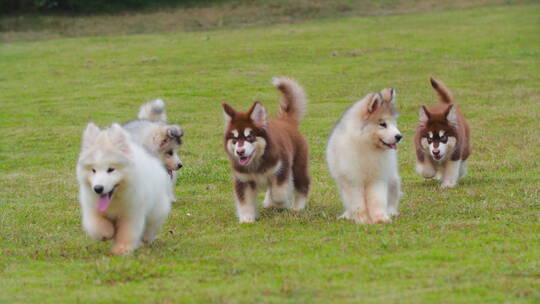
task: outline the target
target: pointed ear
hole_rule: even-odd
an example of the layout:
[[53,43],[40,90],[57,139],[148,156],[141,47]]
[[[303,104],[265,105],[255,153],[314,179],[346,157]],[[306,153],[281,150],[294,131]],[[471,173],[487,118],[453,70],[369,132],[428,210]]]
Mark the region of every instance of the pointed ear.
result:
[[99,127],[95,124],[93,123],[89,123],[83,133],[82,146],[82,150],[85,150],[89,148],[95,141],[100,132],[100,131]]
[[248,113],[250,118],[255,124],[259,126],[264,127],[267,125],[267,113],[265,109],[259,101],[255,102],[251,108]]
[[222,103],[222,105],[224,112],[224,116],[225,124],[227,125],[231,120],[235,118],[236,114],[236,110],[234,110],[231,106],[226,103]]
[[120,150],[122,152],[127,155],[131,154],[129,138],[129,134],[118,124],[114,123],[111,127],[109,131],[109,136],[114,146]]
[[445,112],[445,116],[448,122],[449,122],[454,125],[458,123],[457,111],[455,107],[453,105],[449,105],[449,106]]
[[370,114],[374,113],[381,105],[382,103],[382,95],[379,93],[373,93],[369,98],[367,105],[367,113]]
[[383,100],[387,101],[394,105],[396,104],[396,90],[393,88],[385,88],[380,92],[383,98]]
[[426,122],[430,119],[431,115],[431,114],[427,109],[425,106],[422,106],[419,111],[419,115],[421,123],[422,122]]

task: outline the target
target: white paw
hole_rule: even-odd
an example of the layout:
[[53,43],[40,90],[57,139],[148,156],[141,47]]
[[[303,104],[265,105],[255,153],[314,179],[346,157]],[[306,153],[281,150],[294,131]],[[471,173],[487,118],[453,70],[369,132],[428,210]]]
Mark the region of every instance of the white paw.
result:
[[338,217],[338,220],[342,219],[346,219],[350,220],[351,218],[348,212],[346,210],[342,215]]
[[150,234],[145,234],[143,237],[143,242],[147,244],[151,244],[156,238],[156,234],[151,233],[153,234],[148,233]]
[[457,183],[452,181],[445,181],[440,185],[441,189],[450,188],[455,187]]
[[361,212],[357,210],[358,211],[353,211],[350,215],[349,219],[350,219],[356,222],[354,223],[361,224],[369,224],[370,222],[369,217],[366,210]]
[[307,197],[296,197],[295,200],[292,205],[291,209],[295,211],[299,211],[305,209],[305,208],[307,204]]
[[274,206],[274,205],[271,199],[265,199],[262,203],[263,208],[270,208]]
[[386,214],[375,214],[377,215],[372,215],[371,219],[371,223],[375,224],[382,223],[389,223],[392,221],[390,217]]
[[255,217],[254,215],[240,215],[239,218],[239,223],[254,223],[256,218]]
[[399,211],[396,209],[389,209],[388,212],[389,215],[392,216],[397,216],[399,215]]
[[131,245],[129,244],[115,243],[115,244],[112,249],[112,253],[116,255],[127,255],[133,252],[135,248]]

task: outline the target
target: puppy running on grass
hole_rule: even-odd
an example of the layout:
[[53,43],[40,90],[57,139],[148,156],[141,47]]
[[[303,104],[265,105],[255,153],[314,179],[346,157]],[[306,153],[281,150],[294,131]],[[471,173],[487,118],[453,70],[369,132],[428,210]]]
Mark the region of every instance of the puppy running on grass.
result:
[[453,96],[445,84],[431,77],[431,85],[437,93],[439,98],[439,103],[429,107],[421,106],[419,116],[420,116],[415,138],[416,153],[417,159],[417,172],[425,178],[434,178],[438,180],[442,180],[441,188],[453,187],[457,185],[458,180],[464,176],[467,170],[466,161],[471,152],[470,143],[470,128],[465,118],[454,102]]
[[401,194],[397,158],[397,145],[402,136],[397,127],[396,93],[394,89],[385,89],[380,92],[368,94],[366,97],[352,105],[344,114],[331,133],[326,152],[328,165],[332,176],[336,181],[345,209],[344,213],[341,218],[349,219],[361,224],[366,224],[390,222],[392,216],[398,215],[398,204]]
[[113,124],[110,128],[101,130],[91,122],[83,133],[82,148],[77,166],[77,176],[80,187],[79,196],[82,214],[82,222],[84,230],[93,238],[99,240],[105,240],[114,239],[113,253],[120,255],[128,254],[138,248],[141,242],[151,243],[154,239],[168,216],[173,198],[172,187],[169,177],[161,161],[131,139],[130,135],[118,124]]
[[275,117],[269,118],[265,109],[260,102],[255,102],[247,112],[237,111],[227,104],[223,104],[226,129],[224,140],[225,149],[231,161],[234,180],[234,186],[236,197],[236,207],[240,223],[253,223],[256,218],[256,197],[259,190],[267,189],[263,207],[267,208],[272,207],[299,210],[303,209],[307,203],[310,180],[308,169],[308,147],[305,139],[297,128],[304,114],[307,101],[304,90],[297,82],[290,78],[273,78],[273,84],[282,94],[279,114]]

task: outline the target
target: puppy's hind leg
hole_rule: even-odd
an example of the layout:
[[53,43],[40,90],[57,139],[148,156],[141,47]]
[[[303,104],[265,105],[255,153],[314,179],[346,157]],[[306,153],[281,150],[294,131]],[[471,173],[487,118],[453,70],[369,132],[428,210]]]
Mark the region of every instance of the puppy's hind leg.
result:
[[268,206],[279,208],[291,208],[292,192],[293,188],[293,184],[291,178],[290,169],[283,169],[276,177],[271,180],[263,205]]
[[391,180],[388,185],[388,198],[387,211],[390,216],[395,216],[399,215],[398,207],[400,198],[402,195],[400,188],[400,182],[399,178],[396,178]]
[[165,222],[170,211],[170,200],[168,196],[165,196],[154,208],[151,213],[147,216],[142,239],[144,243],[152,243],[155,239],[159,231]]
[[466,161],[462,161],[461,164],[459,171],[459,179],[463,178],[467,173],[467,165]]
[[295,161],[292,168],[293,172],[293,182],[295,194],[294,201],[292,205],[292,210],[302,210],[306,207],[308,200],[308,196],[310,185],[311,180],[309,175],[307,163],[307,159],[302,158],[298,157]]

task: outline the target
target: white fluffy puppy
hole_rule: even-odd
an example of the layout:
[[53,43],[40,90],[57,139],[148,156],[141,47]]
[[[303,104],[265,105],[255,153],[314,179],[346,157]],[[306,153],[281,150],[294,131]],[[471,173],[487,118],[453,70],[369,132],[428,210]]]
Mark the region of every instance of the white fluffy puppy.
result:
[[401,195],[397,159],[397,143],[403,138],[397,127],[397,112],[395,108],[395,100],[396,94],[394,89],[385,89],[380,92],[368,94],[365,98],[357,102],[346,111],[331,133],[327,148],[327,160],[331,175],[336,181],[346,211],[341,217],[363,224],[381,223],[391,221],[390,216],[398,214],[398,202]]
[[82,225],[90,237],[101,240],[115,239],[112,253],[121,255],[128,254],[139,247],[141,240],[147,243],[152,242],[168,216],[171,206],[171,201],[173,196],[171,183],[168,175],[160,160],[147,152],[143,147],[134,143],[127,132],[119,124],[114,124],[109,129],[100,130],[95,124],[89,123],[83,135],[82,148],[77,166],[77,176],[80,187],[79,197],[82,214]]

